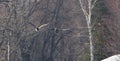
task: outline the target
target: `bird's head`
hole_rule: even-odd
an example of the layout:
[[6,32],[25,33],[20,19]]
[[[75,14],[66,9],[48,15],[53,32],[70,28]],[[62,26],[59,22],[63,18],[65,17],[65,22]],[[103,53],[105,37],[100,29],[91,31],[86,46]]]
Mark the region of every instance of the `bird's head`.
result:
[[39,31],[39,28],[36,28],[35,31]]

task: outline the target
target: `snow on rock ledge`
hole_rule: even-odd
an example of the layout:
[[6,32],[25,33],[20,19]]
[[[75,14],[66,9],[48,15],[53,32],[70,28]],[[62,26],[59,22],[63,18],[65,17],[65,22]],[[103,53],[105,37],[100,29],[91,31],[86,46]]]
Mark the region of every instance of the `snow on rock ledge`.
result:
[[102,61],[120,61],[120,54],[116,55],[114,55],[105,59],[101,60]]

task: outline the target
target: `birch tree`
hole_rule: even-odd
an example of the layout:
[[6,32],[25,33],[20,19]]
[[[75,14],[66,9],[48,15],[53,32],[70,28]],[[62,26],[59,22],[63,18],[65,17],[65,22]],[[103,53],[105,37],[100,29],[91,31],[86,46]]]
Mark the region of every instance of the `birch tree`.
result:
[[91,60],[89,61],[93,61],[94,59],[93,50],[93,46],[92,35],[92,31],[91,33],[92,27],[91,20],[92,10],[94,7],[97,0],[79,0],[80,5],[85,17],[87,24],[89,34],[90,46],[90,54],[91,58],[90,56]]

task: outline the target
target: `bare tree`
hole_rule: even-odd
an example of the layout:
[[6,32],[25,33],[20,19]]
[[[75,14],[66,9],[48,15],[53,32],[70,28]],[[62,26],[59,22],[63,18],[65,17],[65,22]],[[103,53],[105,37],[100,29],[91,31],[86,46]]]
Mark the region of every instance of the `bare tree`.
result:
[[91,20],[92,10],[94,7],[97,0],[79,0],[81,8],[85,16],[88,28],[89,33],[90,47],[90,52],[91,60],[89,61],[93,61],[94,60],[93,49],[92,35],[92,31],[91,33],[92,27]]
[[[74,22],[74,21],[75,20],[71,19],[74,15],[73,16],[73,11],[76,12],[74,10],[72,11],[73,8],[68,8],[68,5],[72,5],[69,3],[73,0],[9,0],[11,1],[6,4],[6,14],[7,12],[6,18],[7,18],[4,25],[3,35],[1,36],[5,36],[1,39],[6,40],[7,44],[6,46],[8,47],[7,50],[7,60],[10,61],[79,61],[80,57],[82,59],[80,55],[81,55],[84,49],[82,43],[80,42],[79,44],[79,37],[83,36],[81,35],[77,35],[80,33],[78,33],[80,29],[75,28],[76,24],[76,22],[74,26],[70,24]],[[84,13],[86,16],[87,14],[86,19],[89,19],[88,23],[89,25],[88,29],[89,27],[90,29],[90,18],[91,12],[89,16],[88,14],[90,13]],[[35,32],[35,30],[38,26],[39,30],[40,31]],[[34,22],[37,21],[37,24]],[[88,12],[87,10],[86,8],[86,12]],[[65,8],[64,6],[65,4]],[[90,38],[92,38],[91,36]],[[79,48],[80,46],[81,48]],[[76,2],[77,4],[77,1]],[[79,12],[79,9],[78,10]],[[78,13],[77,14],[78,16]],[[47,25],[44,25],[45,24]],[[87,45],[88,47],[88,44]]]

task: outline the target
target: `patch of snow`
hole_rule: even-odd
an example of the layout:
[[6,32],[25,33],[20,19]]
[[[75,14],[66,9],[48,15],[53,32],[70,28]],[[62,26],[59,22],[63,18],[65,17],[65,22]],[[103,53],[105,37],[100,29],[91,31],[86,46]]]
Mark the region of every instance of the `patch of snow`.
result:
[[120,54],[116,55],[114,55],[105,59],[101,60],[102,61],[120,61]]

